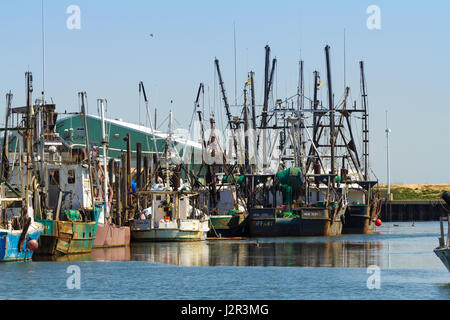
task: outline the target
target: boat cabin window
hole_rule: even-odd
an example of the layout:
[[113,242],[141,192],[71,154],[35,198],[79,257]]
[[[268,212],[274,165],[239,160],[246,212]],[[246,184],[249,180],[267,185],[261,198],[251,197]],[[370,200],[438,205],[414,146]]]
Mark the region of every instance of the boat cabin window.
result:
[[68,170],[68,184],[75,184],[75,170]]
[[49,170],[49,184],[52,185],[59,185],[60,181],[59,174],[59,170]]
[[161,200],[161,196],[159,195],[156,196],[156,201],[160,201]]

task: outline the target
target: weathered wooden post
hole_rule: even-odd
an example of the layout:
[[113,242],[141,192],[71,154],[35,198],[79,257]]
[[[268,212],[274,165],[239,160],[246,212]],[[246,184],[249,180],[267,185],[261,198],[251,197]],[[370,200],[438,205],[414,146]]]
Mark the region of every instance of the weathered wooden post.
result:
[[[136,153],[137,151],[136,160],[136,180],[137,186],[136,191],[138,191],[138,192],[142,190],[142,174],[141,170],[142,160],[142,144],[137,142],[136,147]],[[138,193],[136,197],[137,207],[138,212],[141,208],[141,201],[140,203],[141,198],[140,197]]]
[[450,214],[448,214],[447,217],[448,224],[447,235],[447,246],[450,247]]
[[[150,178],[151,180],[151,176],[149,173],[149,159],[148,157],[144,157],[144,164],[143,183],[143,190],[145,190],[146,191],[151,189],[151,183]],[[145,208],[147,208],[149,199],[147,194],[145,194],[143,200],[144,198],[144,204]],[[150,184],[150,188],[149,186]]]
[[108,173],[110,187],[111,185],[112,187],[115,179],[115,171],[114,160],[112,157],[109,161],[108,166]]
[[444,248],[445,246],[445,238],[443,218],[444,217],[440,217],[440,233],[441,235],[439,239],[439,246],[440,248]]
[[142,188],[142,177],[141,173],[142,155],[142,145],[141,143],[137,143],[136,146],[137,153],[136,160],[136,175],[137,189],[139,192]]
[[121,178],[122,186],[122,213],[124,217],[124,222],[128,221],[128,195],[129,191],[128,182],[129,175],[127,173],[128,164],[127,163],[127,154],[123,153],[121,157],[122,165],[122,180]]
[[144,157],[143,162],[144,162],[144,166],[143,179],[143,185],[144,189],[148,189],[146,187],[148,183],[149,177],[148,157]]
[[115,171],[114,169],[115,176],[115,180],[116,200],[116,213],[115,211],[116,219],[116,224],[120,226],[122,226],[121,212],[122,212],[121,199],[121,194],[122,196],[121,190],[120,169],[120,162],[114,162]]
[[[126,161],[127,165],[126,169],[127,179],[127,193],[128,197],[127,202],[127,210],[131,203],[131,193],[132,195],[131,188],[131,142],[130,135],[128,132],[127,135],[126,139],[127,145],[127,155],[126,153],[127,159]],[[128,221],[128,217],[127,216],[126,221]]]
[[115,163],[113,158],[111,158],[108,163],[108,179],[109,185],[107,185],[108,190],[111,186],[111,202],[108,201],[109,207],[110,208],[108,220],[110,224],[112,222],[112,218],[114,215],[113,211],[114,209],[114,204],[113,206],[115,196],[114,193],[114,187],[113,189],[115,178]]

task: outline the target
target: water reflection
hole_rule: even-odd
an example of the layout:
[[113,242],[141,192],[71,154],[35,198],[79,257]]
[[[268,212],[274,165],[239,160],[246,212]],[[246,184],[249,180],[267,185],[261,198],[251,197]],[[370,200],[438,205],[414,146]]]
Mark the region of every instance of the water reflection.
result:
[[96,261],[128,261],[132,260],[130,247],[121,247],[119,248],[99,248],[93,249],[92,254],[93,259]]
[[382,245],[376,242],[363,242],[359,243],[340,241],[318,242],[239,242],[215,241],[213,242],[179,243],[158,243],[136,244],[131,247],[131,255],[133,260],[159,263],[182,266],[272,266],[321,267],[354,268],[364,268],[372,264],[381,265],[380,253]]
[[351,268],[364,268],[373,264],[382,265],[381,257],[382,245],[377,242],[360,242],[332,241],[310,242],[286,242],[276,241],[272,242],[244,241],[205,241],[201,242],[143,243],[132,244],[131,247],[99,249],[93,249],[91,254],[52,256],[34,256],[33,261],[79,262],[102,261],[142,261],[181,266],[269,266],[322,267]]
[[84,254],[68,255],[44,256],[33,256],[33,261],[44,261],[67,262],[91,262],[95,261],[99,262],[104,261],[128,261],[132,260],[130,253],[130,247],[121,247],[119,248],[97,248],[93,249],[91,253]]
[[48,262],[84,262],[95,261],[90,252],[87,254],[63,255],[56,255],[52,256],[48,255],[34,255],[33,257],[33,261]]
[[181,243],[132,243],[130,247],[103,249],[94,249],[91,254],[83,255],[51,257],[32,257],[36,261],[81,262],[98,261],[145,261],[169,265],[186,266],[275,266],[357,268],[365,268],[370,265],[376,265],[382,268],[393,269],[403,268],[412,269],[445,269],[433,251],[437,244],[437,238],[439,234],[439,222],[417,223],[414,228],[408,223],[399,223],[399,227],[394,227],[390,224],[385,224],[378,229],[376,233],[368,235],[347,235],[335,238],[314,237],[308,238],[275,238],[255,239],[240,241],[225,240]]

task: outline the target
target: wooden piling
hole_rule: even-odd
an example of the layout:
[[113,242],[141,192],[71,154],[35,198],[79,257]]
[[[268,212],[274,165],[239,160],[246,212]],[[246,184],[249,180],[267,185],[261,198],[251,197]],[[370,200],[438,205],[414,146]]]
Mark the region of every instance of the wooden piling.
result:
[[[126,166],[127,182],[127,189],[126,189],[128,197],[127,202],[127,210],[128,208],[128,207],[131,203],[131,142],[130,135],[131,134],[127,133],[127,139],[126,137],[127,147],[126,161],[127,167]],[[127,216],[126,221],[128,221],[128,217]]]
[[122,226],[122,222],[121,215],[122,211],[121,190],[121,183],[120,176],[121,178],[120,171],[120,163],[118,162],[114,162],[114,167],[115,167],[114,171],[115,177],[115,181],[116,201],[116,210],[115,214],[116,218],[116,223],[118,226]]
[[142,187],[141,165],[142,163],[142,145],[141,143],[137,143],[136,146],[137,153],[136,160],[136,177],[137,187],[137,191],[141,191]]
[[125,153],[121,155],[122,167],[122,175],[121,179],[122,187],[122,211],[124,219],[124,222],[128,221],[128,199],[129,187],[128,183],[129,179],[128,168],[127,158],[128,158],[126,153]]
[[115,171],[114,160],[112,157],[109,161],[108,166],[108,174],[109,182],[110,186],[113,186],[115,176],[114,171]]
[[146,190],[145,185],[146,187],[149,181],[149,176],[148,157],[144,157],[143,161],[144,163],[143,179],[143,186]]

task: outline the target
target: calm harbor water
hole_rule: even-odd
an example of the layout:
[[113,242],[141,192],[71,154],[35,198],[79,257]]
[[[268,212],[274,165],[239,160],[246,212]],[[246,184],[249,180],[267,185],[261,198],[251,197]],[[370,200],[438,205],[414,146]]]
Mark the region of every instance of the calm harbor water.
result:
[[[0,264],[0,299],[192,299],[196,300],[209,299],[358,299],[450,299],[450,274],[432,251],[438,245],[439,222],[417,222],[413,227],[411,223],[386,223],[370,235],[346,235],[330,238],[309,237],[305,238],[264,238],[241,241],[211,241],[184,243],[146,243],[132,244],[131,248],[97,249],[87,255],[46,258],[36,257],[32,262]],[[367,281],[370,275],[366,268],[373,265],[380,267],[380,289],[368,290]],[[69,289],[66,282],[72,274],[67,272],[69,267],[74,265],[80,267],[80,289]]]

